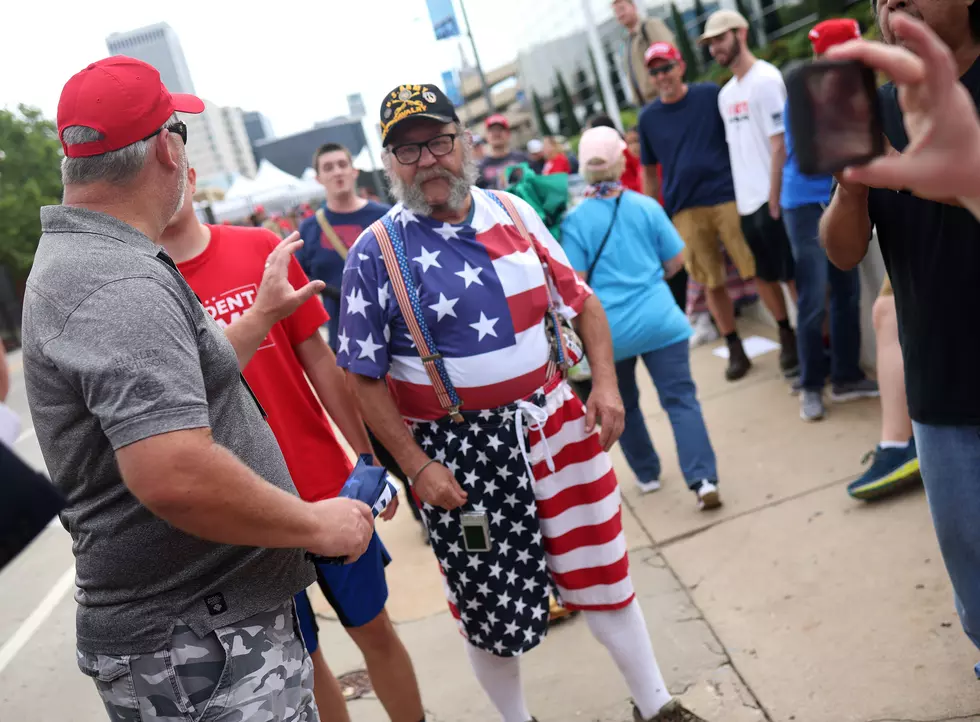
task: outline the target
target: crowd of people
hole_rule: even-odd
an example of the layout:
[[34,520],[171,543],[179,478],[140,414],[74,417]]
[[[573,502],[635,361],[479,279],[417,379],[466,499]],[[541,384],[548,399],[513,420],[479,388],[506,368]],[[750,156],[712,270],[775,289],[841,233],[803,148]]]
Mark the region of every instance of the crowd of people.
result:
[[[196,96],[169,94],[152,66],[120,55],[92,64],[67,81],[58,110],[64,201],[41,210],[43,230],[24,303],[24,372],[36,435],[75,544],[78,666],[94,681],[111,719],[346,720],[344,697],[321,651],[306,589],[315,580],[365,658],[374,688],[392,721],[419,722],[426,714],[410,656],[386,614],[385,566],[393,560],[376,533],[371,507],[342,494],[352,467],[326,415],[357,454],[371,455],[401,479],[441,569],[448,603],[475,676],[504,722],[532,721],[521,684],[521,655],[542,642],[557,597],[567,610],[579,611],[630,687],[637,722],[705,722],[668,693],[631,580],[617,480],[608,452],[618,440],[642,492],[659,488],[661,466],[640,410],[635,363],[646,365],[674,432],[682,473],[701,510],[721,505],[717,463],[690,369],[686,292],[669,285],[685,271],[698,284],[729,353],[725,376],[734,383],[751,372],[726,285],[729,260],[742,281],[752,280],[779,329],[781,370],[797,383],[803,420],[820,419],[827,376],[836,402],[880,393],[858,366],[858,285],[854,271],[876,230],[891,282],[874,304],[883,433],[870,470],[848,488],[858,499],[882,496],[921,474],[964,629],[980,647],[976,476],[980,463],[980,386],[972,367],[971,278],[980,256],[980,121],[980,12],[967,5],[875,4],[884,44],[863,41],[850,20],[824,21],[810,33],[815,54],[859,60],[893,77],[879,92],[891,153],[833,179],[804,176],[795,163],[782,75],[748,50],[746,19],[729,9],[712,14],[700,42],[735,76],[724,86],[685,83],[683,59],[660,21],[642,22],[631,0],[614,0],[616,15],[628,30],[626,60],[637,95],[647,101],[637,128],[624,138],[608,118],[594,118],[577,148],[586,197],[564,220],[560,243],[529,204],[501,190],[503,168],[543,160],[542,171],[571,172],[573,159],[552,139],[515,153],[505,118],[491,116],[482,152],[438,86],[403,83],[386,95],[380,107],[384,165],[397,203],[392,208],[359,197],[349,149],[331,143],[316,149],[313,163],[326,200],[283,240],[273,229],[201,224],[192,208],[196,177],[186,158],[187,127],[177,115],[205,109]],[[0,459],[6,467],[15,422],[4,405],[6,374],[0,375]],[[567,376],[585,358],[591,371],[588,393],[575,394]],[[798,303],[797,330],[789,325],[788,299]]]

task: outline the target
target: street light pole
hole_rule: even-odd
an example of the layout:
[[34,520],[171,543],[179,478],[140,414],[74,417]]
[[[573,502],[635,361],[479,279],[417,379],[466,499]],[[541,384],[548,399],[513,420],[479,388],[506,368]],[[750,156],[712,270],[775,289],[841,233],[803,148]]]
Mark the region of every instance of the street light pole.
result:
[[488,114],[493,114],[495,110],[490,90],[482,68],[476,44],[472,32],[466,9],[465,0],[459,0],[463,19],[466,26],[466,32],[470,42],[474,58],[476,68],[482,88],[482,92],[488,107]]
[[596,26],[590,0],[581,0],[581,4],[590,46],[596,63],[596,71],[599,76],[597,80],[601,89],[606,109],[618,130],[622,133],[624,130],[618,104],[610,78],[610,71],[605,53]]

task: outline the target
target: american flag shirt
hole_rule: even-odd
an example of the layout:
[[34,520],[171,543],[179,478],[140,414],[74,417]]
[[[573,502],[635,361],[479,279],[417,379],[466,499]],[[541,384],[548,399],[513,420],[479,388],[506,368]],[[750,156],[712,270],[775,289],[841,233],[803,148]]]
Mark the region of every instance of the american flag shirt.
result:
[[[389,211],[404,242],[426,321],[439,352],[443,355],[447,371],[463,402],[463,409],[493,409],[526,397],[544,385],[550,350],[544,321],[549,302],[548,283],[560,313],[570,320],[579,313],[591,291],[572,269],[565,254],[533,209],[519,198],[511,197],[536,245],[537,253],[521,235],[504,210],[482,190],[472,189],[473,217],[460,226],[418,216],[399,203]],[[369,229],[362,234],[349,254],[344,272],[337,352],[337,365],[373,379],[387,376],[390,390],[404,418],[433,421],[446,413],[441,409],[397,303],[377,239]],[[541,259],[547,263],[549,274],[545,274]]]

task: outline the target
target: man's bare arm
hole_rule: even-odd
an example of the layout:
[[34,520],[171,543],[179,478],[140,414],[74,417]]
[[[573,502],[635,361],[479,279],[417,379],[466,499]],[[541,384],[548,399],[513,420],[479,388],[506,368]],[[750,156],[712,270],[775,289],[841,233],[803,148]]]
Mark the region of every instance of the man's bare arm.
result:
[[625,413],[619,393],[614,361],[612,340],[608,322],[600,301],[595,295],[591,295],[586,301],[581,312],[575,319],[575,325],[585,348],[592,374],[592,390],[587,403],[586,430],[589,434],[597,423],[601,425],[600,442],[605,450],[609,450],[622,433],[624,427]]
[[225,329],[225,335],[234,348],[240,369],[244,370],[273,327],[275,320],[263,314],[261,310],[253,306]]
[[349,372],[347,380],[359,405],[364,420],[406,474],[413,475],[425,464],[429,461],[429,456],[419,447],[397,408],[383,379],[376,379]]
[[402,418],[384,380],[372,378],[349,372],[348,381],[360,406],[363,417],[381,443],[387,448],[403,471],[408,475],[414,489],[423,502],[445,509],[453,509],[463,505],[468,497],[447,467],[437,462],[433,462],[417,443]]
[[360,455],[373,453],[369,438],[354,397],[347,383],[344,371],[336,365],[336,357],[319,332],[315,331],[312,336],[295,347],[296,353],[320,401],[356,454]]
[[871,235],[871,224],[868,212],[868,188],[858,184],[845,183],[838,185],[829,205],[823,214],[819,226],[821,243],[825,249],[830,260],[834,265],[843,270],[849,270],[857,266],[867,253]]
[[643,188],[644,194],[652,198],[659,199],[660,187],[656,165],[643,165]]
[[225,333],[235,350],[240,369],[244,369],[276,322],[286,318],[308,300],[323,290],[326,284],[318,280],[307,283],[303,288],[293,289],[288,277],[289,264],[293,254],[304,245],[298,234],[294,232],[276,246],[267,259],[258,291],[253,306],[226,329]]
[[684,268],[684,254],[683,251],[663,264],[665,279],[671,279]]
[[269,548],[301,548],[327,556],[357,557],[364,552],[373,529],[373,518],[367,506],[349,499],[334,499],[323,502],[307,503],[265,481],[227,450],[214,442],[209,429],[203,428],[160,434],[121,448],[115,454],[125,485],[152,513],[184,532],[218,543]]
[[769,209],[771,217],[779,218],[781,214],[780,202],[783,170],[786,162],[787,155],[785,143],[785,136],[782,132],[770,137],[771,152],[770,185]]

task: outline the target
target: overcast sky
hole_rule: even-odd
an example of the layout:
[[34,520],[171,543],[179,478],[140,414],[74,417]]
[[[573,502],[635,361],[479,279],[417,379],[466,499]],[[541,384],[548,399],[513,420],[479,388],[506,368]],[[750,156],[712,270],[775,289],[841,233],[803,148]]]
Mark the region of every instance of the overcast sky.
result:
[[[128,0],[95,0],[81,4],[64,0],[31,0],[17,4],[16,21],[9,7],[5,13],[4,39],[0,42],[0,107],[14,108],[19,103],[37,106],[53,120],[61,88],[69,77],[87,64],[108,55],[104,39],[110,34],[164,21],[177,31],[198,94],[216,103],[265,112],[278,136],[307,129],[317,122],[346,113],[346,95],[361,91],[370,114],[376,113],[383,94],[399,83],[439,82],[441,73],[460,64],[457,40],[435,42],[424,0],[267,0],[251,12],[246,4],[203,0],[139,3]],[[514,59],[518,49],[513,25],[520,22],[520,7],[532,0],[467,0],[467,8],[485,70]]]

